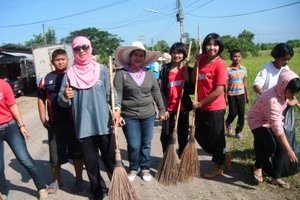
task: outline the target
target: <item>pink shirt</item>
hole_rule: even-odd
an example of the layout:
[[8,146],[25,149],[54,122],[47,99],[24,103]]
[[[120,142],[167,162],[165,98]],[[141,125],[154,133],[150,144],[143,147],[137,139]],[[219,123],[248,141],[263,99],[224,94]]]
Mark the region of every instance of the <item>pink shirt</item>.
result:
[[299,77],[295,73],[289,70],[283,70],[280,75],[276,86],[273,87],[261,94],[259,98],[255,103],[248,113],[247,119],[250,129],[253,130],[260,127],[265,127],[270,128],[277,137],[284,133],[284,125],[283,121],[284,119],[283,112],[287,105],[286,100],[284,97],[284,91],[289,81],[293,79]]
[[10,107],[16,103],[13,93],[13,92],[10,86],[5,80],[1,79],[0,80],[0,124],[3,124],[8,122],[13,119],[13,117],[10,110]]

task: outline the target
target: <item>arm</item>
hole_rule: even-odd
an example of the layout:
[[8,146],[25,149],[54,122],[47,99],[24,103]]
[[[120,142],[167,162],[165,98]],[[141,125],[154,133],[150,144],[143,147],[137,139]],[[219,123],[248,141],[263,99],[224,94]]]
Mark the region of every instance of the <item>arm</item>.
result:
[[262,90],[264,84],[265,84],[267,77],[267,72],[265,68],[263,68],[257,75],[255,79],[253,84],[253,88],[256,93],[260,94],[264,92],[263,88]]
[[287,154],[287,155],[289,158],[291,162],[299,163],[297,162],[299,162],[297,157],[294,151],[291,147],[286,137],[285,133],[283,133],[281,134],[277,137],[281,145]]
[[246,103],[249,104],[249,96],[248,93],[249,95],[248,90],[248,82],[247,84],[248,80],[247,82],[247,77],[244,77],[243,82],[244,86],[244,90],[245,94]]
[[224,95],[225,85],[219,85],[221,86],[216,86],[215,90],[212,92],[205,98],[202,101],[198,102],[194,102],[193,105],[195,108],[200,108],[204,105],[209,103],[216,99],[219,95]]
[[38,98],[38,107],[40,119],[42,123],[45,128],[48,128],[49,126],[48,120],[46,118],[46,101],[44,99]]
[[15,104],[11,106],[10,109],[12,115],[16,121],[20,128],[21,133],[25,139],[28,139],[29,138],[29,134],[26,128],[22,118],[21,114],[17,105],[18,104]]
[[67,75],[65,74],[63,78],[60,90],[58,96],[58,104],[63,107],[69,107],[71,104],[71,100],[69,99],[73,98],[74,92],[67,82]]
[[151,76],[152,82],[153,84],[151,89],[151,93],[155,102],[157,106],[159,111],[159,115],[161,120],[165,120],[165,108],[161,93],[159,86],[155,78],[152,73],[148,73],[146,71],[146,75],[149,74]]

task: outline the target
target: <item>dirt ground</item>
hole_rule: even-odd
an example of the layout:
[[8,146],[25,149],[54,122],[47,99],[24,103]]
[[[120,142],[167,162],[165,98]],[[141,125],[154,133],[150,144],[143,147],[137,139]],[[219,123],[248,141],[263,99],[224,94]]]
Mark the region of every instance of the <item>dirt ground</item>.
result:
[[[171,200],[178,199],[182,200],[211,199],[241,199],[245,200],[256,199],[285,199],[284,192],[280,192],[277,187],[271,187],[267,184],[262,184],[258,186],[254,186],[249,173],[232,170],[224,175],[211,180],[205,179],[201,177],[193,179],[190,183],[179,183],[174,186],[166,186],[159,184],[155,178],[149,183],[144,182],[139,176],[132,183],[137,193],[139,199],[148,200]],[[23,96],[16,99],[24,119],[26,125],[31,135],[30,139],[26,142],[30,153],[48,184],[51,182],[50,166],[48,161],[49,156],[46,130],[43,128],[38,116],[37,104],[36,97]],[[22,166],[18,163],[9,147],[5,143],[5,158],[6,176],[10,184],[10,200],[31,200],[37,198],[37,192],[32,180]],[[84,172],[85,190],[81,193],[76,195],[72,194],[71,191],[74,180],[73,176],[74,172],[72,164],[69,163],[62,166],[62,179],[64,186],[55,194],[50,195],[50,199],[57,200],[66,200],[73,199],[75,200],[88,199],[90,194],[88,192],[89,184],[85,169]],[[160,122],[156,122],[155,131],[152,146],[152,161],[151,168],[154,177],[162,157],[161,145],[159,140],[160,130],[161,129]],[[211,164],[211,157],[205,154],[198,145],[200,165],[200,171],[202,172],[209,168]],[[126,151],[126,141],[120,128],[120,141],[122,156],[126,170],[128,166]],[[101,175],[103,175],[108,187],[109,181],[102,167]],[[295,199],[300,198],[299,196],[290,199]]]

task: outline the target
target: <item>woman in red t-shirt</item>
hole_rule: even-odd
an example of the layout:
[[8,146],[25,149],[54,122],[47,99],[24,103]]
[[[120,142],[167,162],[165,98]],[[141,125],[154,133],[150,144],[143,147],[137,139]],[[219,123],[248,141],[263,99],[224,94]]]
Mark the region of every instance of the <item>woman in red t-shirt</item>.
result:
[[[224,46],[220,36],[215,33],[210,33],[204,38],[202,49],[204,53],[197,57],[194,70],[192,75],[192,79],[198,87],[197,94],[197,100],[193,104],[194,108],[196,108],[195,126],[195,138],[203,149],[203,150],[212,155],[212,159],[213,165],[212,169],[204,174],[204,177],[208,178],[212,178],[218,175],[222,175],[223,173],[222,165],[225,163],[225,167],[229,168],[231,161],[231,154],[226,153],[225,147],[226,145],[224,131],[224,118],[226,106],[224,90],[227,80],[227,68],[225,62],[218,56],[222,53]],[[196,82],[196,73],[198,67],[198,79]],[[225,160],[225,154],[227,155]]]

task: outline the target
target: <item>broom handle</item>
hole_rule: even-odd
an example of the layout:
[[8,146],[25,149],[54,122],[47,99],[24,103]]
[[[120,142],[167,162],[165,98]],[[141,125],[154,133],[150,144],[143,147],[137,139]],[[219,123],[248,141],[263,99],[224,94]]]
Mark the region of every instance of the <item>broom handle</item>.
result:
[[[109,68],[110,80],[111,96],[111,100],[112,116],[115,110],[115,99],[114,92],[113,75],[112,62],[112,58],[113,57],[109,56],[109,64],[108,62]],[[121,160],[119,147],[118,136],[117,128],[117,124],[114,124],[114,134],[115,142],[116,150],[115,148],[116,154],[116,160]]]
[[[196,69],[196,75],[195,88],[194,97],[194,101],[197,101],[198,99],[198,83],[199,73],[198,60],[195,62],[197,62]],[[195,116],[196,110],[194,107],[193,111],[192,122],[192,127],[191,136],[190,136],[192,140],[193,140],[195,133]]]

